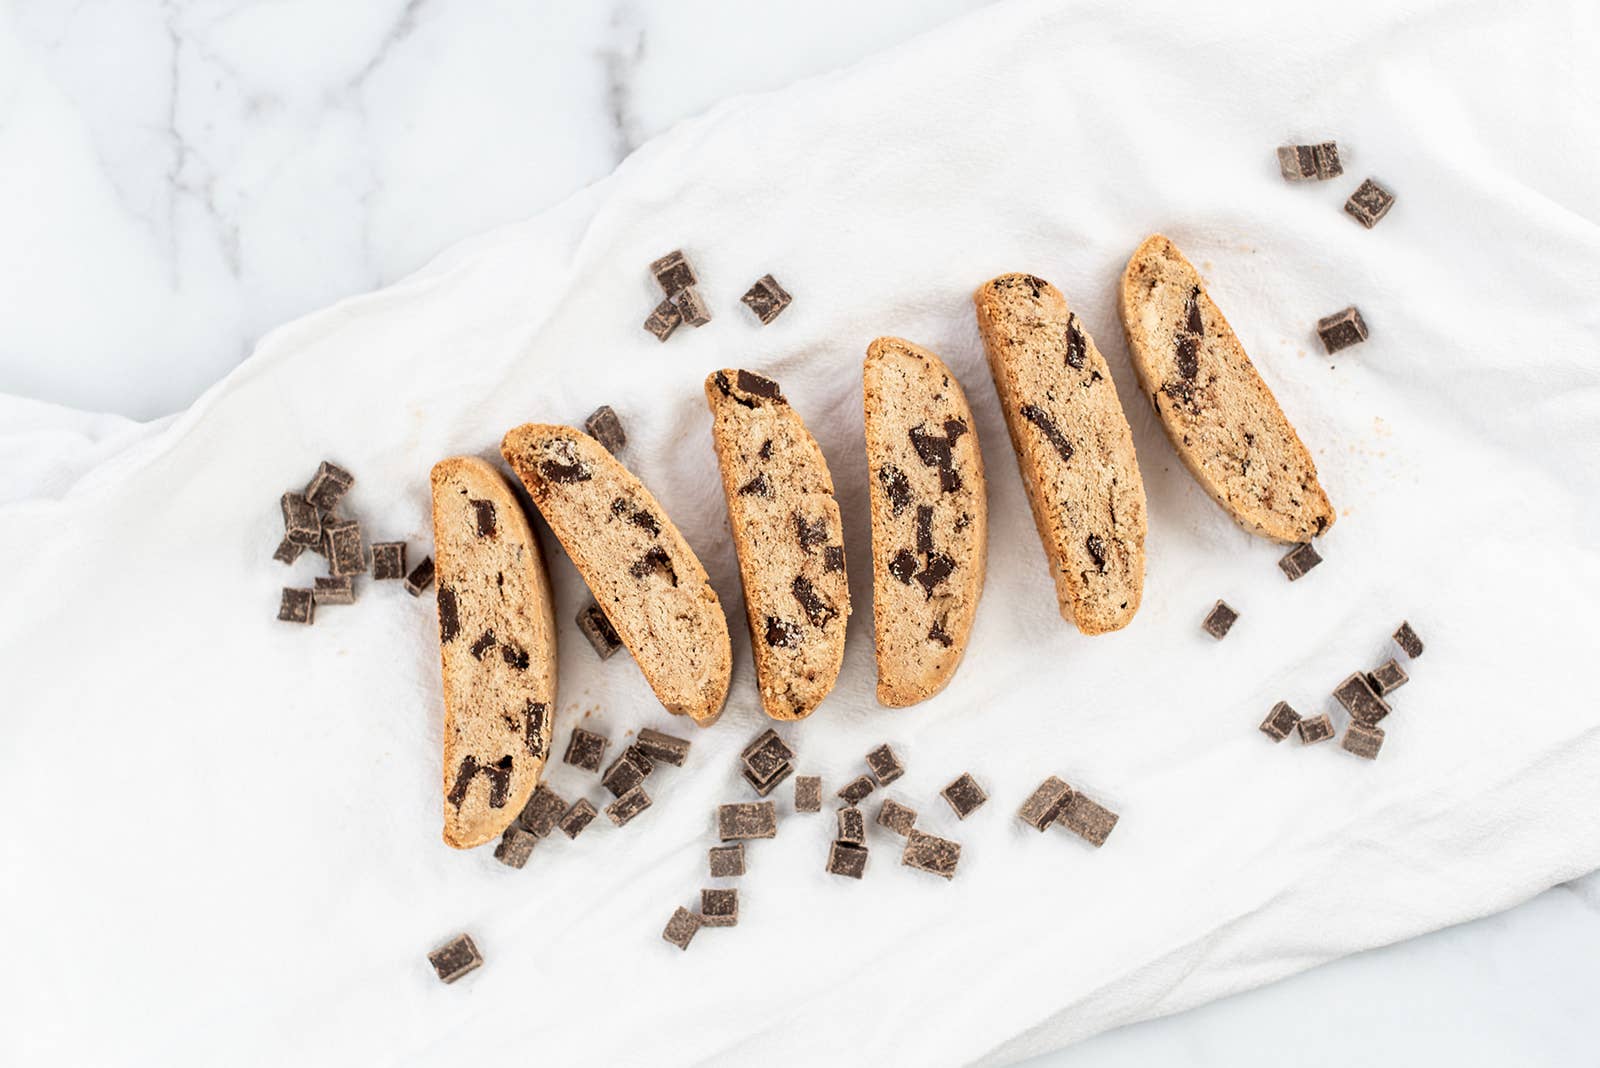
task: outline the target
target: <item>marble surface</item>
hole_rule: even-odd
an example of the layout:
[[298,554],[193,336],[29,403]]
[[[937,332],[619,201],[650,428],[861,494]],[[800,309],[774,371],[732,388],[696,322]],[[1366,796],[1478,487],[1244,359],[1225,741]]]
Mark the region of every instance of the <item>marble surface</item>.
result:
[[[639,143],[728,96],[782,85],[860,60],[982,4],[975,0],[895,0],[866,5],[827,0],[752,8],[726,0],[578,4],[380,0],[343,4],[289,0],[0,0],[0,278],[7,299],[0,320],[0,391],[144,421],[179,410],[243,358],[264,331],[312,309],[400,278],[458,239],[546,208],[610,170]],[[1157,1063],[1347,1063],[1568,1064],[1593,1059],[1585,1019],[1600,978],[1600,875],[1589,875],[1504,914],[1336,963],[1243,996],[1099,1037],[1034,1063],[1080,1068]]]

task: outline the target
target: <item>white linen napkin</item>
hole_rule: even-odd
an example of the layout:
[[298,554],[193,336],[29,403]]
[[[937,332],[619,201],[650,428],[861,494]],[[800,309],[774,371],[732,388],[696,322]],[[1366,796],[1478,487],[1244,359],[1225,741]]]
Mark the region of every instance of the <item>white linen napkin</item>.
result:
[[[9,576],[0,606],[0,803],[14,815],[0,842],[0,999],[5,1063],[605,1063],[624,1064],[1005,1063],[1129,1021],[1178,1010],[1350,953],[1503,908],[1600,863],[1600,713],[1586,679],[1597,641],[1600,408],[1595,24],[1578,3],[1518,9],[1411,1],[1350,3],[1282,19],[1276,7],[1018,3],[986,10],[846,72],[723,105],[640,150],[615,175],[547,215],[464,244],[409,280],[285,326],[185,414],[147,429],[6,400],[0,465],[0,554]],[[307,629],[275,621],[279,587],[310,584],[316,558],[278,565],[278,497],[331,457],[357,474],[348,509],[373,537],[429,552],[428,466],[453,452],[496,456],[501,433],[523,420],[577,422],[600,402],[616,407],[631,436],[625,455],[700,552],[729,614],[737,663],[728,713],[710,730],[664,714],[625,655],[601,664],[570,623],[586,594],[564,554],[549,554],[562,628],[558,753],[577,721],[613,738],[649,725],[693,738],[689,764],[651,777],[655,806],[622,830],[598,820],[579,840],[546,839],[522,872],[440,842],[440,693],[433,602],[373,581]],[[781,729],[830,797],[888,740],[910,768],[888,795],[964,848],[953,883],[899,866],[897,839],[875,826],[863,882],[823,873],[833,816],[795,814],[784,786],[778,838],[751,843],[737,928],[704,930],[685,954],[659,938],[675,906],[696,907],[718,802],[746,798],[736,754],[768,722],[760,715],[701,381],[727,365],[775,376],[825,448],[840,491],[855,608],[840,685],[810,720]],[[1061,622],[975,331],[970,291],[1006,270],[1030,270],[1059,285],[1106,355],[1133,426],[1151,511],[1145,605],[1126,632],[1086,639]],[[885,332],[917,340],[948,360],[970,395],[990,478],[989,580],[965,663],[946,693],[905,711],[875,704],[859,365],[868,341]],[[1113,301],[1126,255],[1158,229],[1188,253],[1314,454],[1339,516],[1318,569],[1291,586],[1273,564],[1282,550],[1241,533],[1182,469],[1133,380]],[[1315,715],[1342,677],[1395,654],[1387,635],[1408,617],[1426,641],[1373,764],[1326,745],[1271,744],[1255,728],[1276,699]],[[639,327],[657,297],[644,265],[680,245],[696,265],[716,319],[660,345]],[[1021,825],[1014,811],[1053,772],[1122,814],[1104,849]],[[1333,137],[1345,157],[1342,179],[1290,186],[1277,175],[1276,144]],[[424,955],[460,930],[473,934],[488,964],[454,987],[437,983]],[[1329,359],[1312,331],[1316,318],[1354,303],[1372,339]],[[1370,232],[1339,209],[1367,174],[1398,193],[1396,208]],[[770,270],[795,300],[764,329],[736,298]],[[970,769],[992,801],[959,823],[936,791]],[[596,777],[555,763],[548,781],[565,796],[603,800]],[[1218,596],[1243,614],[1220,645],[1198,623]]]

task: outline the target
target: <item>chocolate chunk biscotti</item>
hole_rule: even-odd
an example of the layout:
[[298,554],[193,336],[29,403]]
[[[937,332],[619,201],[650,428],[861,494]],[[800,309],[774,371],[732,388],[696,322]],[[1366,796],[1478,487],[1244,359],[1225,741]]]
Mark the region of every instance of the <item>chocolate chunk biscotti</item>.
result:
[[843,544],[842,521],[829,468],[817,443],[774,381],[744,370],[726,369],[707,376],[704,389],[713,418],[712,437],[719,462],[741,575],[758,684],[764,709],[773,719],[792,720],[807,717],[832,688],[841,667],[850,605]]
[[597,441],[566,426],[526,424],[508,432],[501,449],[665,708],[674,713],[690,715],[702,727],[715,722],[722,710],[730,680],[731,654],[727,625],[719,599],[695,554],[648,489]]
[[968,402],[957,379],[936,355],[899,338],[883,337],[871,342],[864,365],[864,408],[866,447],[870,478],[875,632],[879,702],[891,707],[905,707],[934,695],[950,681],[964,653],[984,582],[987,527],[986,488],[982,458]]
[[1336,516],[1318,480],[1314,461],[1251,362],[1229,324],[1207,293],[1197,271],[1168,239],[1158,234],[1147,239],[1131,257],[1121,282],[1120,311],[1134,366],[1177,452],[1204,489],[1248,531],[1282,542],[1304,543],[1325,532]]
[[1100,634],[1125,627],[1141,605],[1147,504],[1131,433],[1108,368],[1086,329],[1054,287],[1030,274],[1006,274],[982,285],[974,295],[978,324],[1033,515],[1050,564],[1062,616],[1086,634]]
[[454,848],[471,848],[496,838],[513,821],[534,789],[548,755],[556,695],[557,655],[551,591],[537,542],[508,482],[495,468],[477,457],[455,457],[440,461],[431,472],[439,626],[445,711],[443,738],[444,840]]

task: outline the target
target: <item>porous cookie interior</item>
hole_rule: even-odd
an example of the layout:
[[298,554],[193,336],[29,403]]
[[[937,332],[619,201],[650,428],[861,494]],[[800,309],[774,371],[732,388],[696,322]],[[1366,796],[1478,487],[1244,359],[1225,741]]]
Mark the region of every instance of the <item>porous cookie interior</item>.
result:
[[642,483],[592,438],[568,427],[528,423],[507,433],[502,449],[664,706],[707,726],[720,714],[729,683],[732,655],[721,605],[700,562],[659,504]]
[[758,683],[764,708],[772,718],[797,719],[810,714],[835,683],[841,665],[850,606],[843,545],[842,521],[826,459],[814,439],[772,380],[742,370],[730,369],[711,374],[704,387],[713,416],[713,440],[718,456],[740,568]]
[[513,820],[536,785],[549,750],[556,693],[556,652],[550,591],[540,555],[527,520],[503,477],[481,459],[462,457],[443,460],[432,471],[437,596],[445,714],[443,742],[444,838],[461,849],[491,840]]
[[1062,615],[1086,633],[1100,633],[1124,627],[1138,610],[1142,595],[1146,525],[1145,497],[1131,434],[1107,366],[1089,334],[1054,287],[1032,275],[1009,274],[987,283],[974,295],[979,324],[1032,511],[1052,569]]
[[1249,359],[1227,321],[1206,292],[1197,271],[1165,236],[1153,235],[1135,252],[1124,274],[1121,292],[1122,319],[1138,375],[1179,455],[1205,489],[1247,529],[1282,542],[1305,542],[1327,530],[1336,516],[1317,478],[1314,461]]
[[880,702],[894,707],[915,703],[937,692],[950,680],[963,655],[983,585],[987,528],[986,493],[983,466],[970,409],[958,381],[936,355],[898,338],[878,338],[869,347],[864,369],[864,414],[871,497],[875,622]]

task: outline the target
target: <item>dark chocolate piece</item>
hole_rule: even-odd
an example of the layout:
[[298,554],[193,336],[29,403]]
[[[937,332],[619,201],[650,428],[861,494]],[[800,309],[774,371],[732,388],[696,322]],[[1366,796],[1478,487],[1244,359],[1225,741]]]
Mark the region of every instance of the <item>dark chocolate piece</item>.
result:
[[867,753],[865,760],[878,786],[886,786],[898,779],[904,774],[905,768],[889,745],[885,743]]
[[1238,618],[1238,613],[1223,601],[1218,600],[1203,622],[1203,630],[1217,640],[1224,638]]
[[816,548],[826,545],[829,535],[826,517],[819,517],[813,521],[809,521],[797,512],[792,515],[797,540],[804,554],[811,555]]
[[711,321],[712,316],[708,306],[697,289],[691,286],[680,293],[674,300],[676,306],[683,321],[689,325],[697,328]]
[[485,655],[495,647],[496,637],[493,629],[484,631],[472,644],[469,649],[470,654],[476,659],[481,661]]
[[1366,228],[1371,229],[1385,216],[1395,201],[1395,196],[1372,179],[1367,177],[1344,204],[1344,211]]
[[757,781],[765,782],[778,772],[795,757],[794,751],[784,743],[775,730],[768,728],[747,745],[740,755],[744,764]]
[[463,933],[452,941],[428,954],[428,958],[442,983],[450,984],[482,965],[483,959],[470,936]]
[[930,641],[933,641],[949,649],[953,644],[953,638],[946,629],[947,614],[943,614],[931,624],[928,637]]
[[1368,681],[1378,696],[1383,697],[1404,685],[1408,680],[1408,675],[1395,659],[1392,658],[1368,674]]
[[545,451],[547,457],[539,462],[539,477],[551,484],[573,484],[591,480],[593,476],[592,468],[579,457],[575,442],[565,439],[558,439],[550,442]]
[[1394,632],[1393,639],[1400,648],[1405,652],[1409,659],[1415,659],[1420,657],[1424,650],[1424,644],[1408,622],[1402,622],[1399,628]]
[[315,547],[320,543],[322,534],[321,519],[316,509],[301,493],[285,492],[280,499],[286,540],[305,547]]
[[1117,824],[1118,815],[1088,798],[1082,792],[1074,791],[1056,819],[1063,826],[1097,847],[1102,846]]
[[908,586],[915,576],[918,565],[915,555],[909,550],[901,549],[889,560],[888,569],[892,576]]
[[1375,759],[1384,741],[1385,733],[1381,728],[1362,724],[1358,722],[1352,722],[1348,726],[1341,742],[1341,748],[1359,757],[1370,760]]
[[1075,369],[1081,370],[1085,367],[1086,353],[1086,346],[1085,339],[1075,314],[1069,312],[1066,332],[1065,363]]
[[778,383],[766,377],[740,368],[736,373],[736,382],[738,389],[747,394],[787,404]]
[[310,589],[282,587],[280,606],[277,618],[282,621],[310,625],[314,620],[315,602],[314,591]]
[[372,557],[372,575],[375,580],[395,580],[404,579],[406,572],[406,543],[402,541],[374,543],[371,545]]
[[853,806],[858,804],[875,790],[875,783],[869,775],[863,775],[849,783],[837,792],[837,796],[845,801],[847,805]]
[[580,798],[563,813],[556,826],[570,839],[575,839],[599,813],[587,798]]
[[845,562],[844,549],[842,545],[829,545],[824,548],[824,572],[839,572],[845,570]]
[[928,555],[926,564],[922,570],[916,574],[915,579],[923,587],[926,599],[930,600],[937,586],[948,580],[955,568],[955,562],[953,558],[941,552],[933,552]]
[[308,546],[292,542],[286,536],[280,542],[273,554],[273,558],[285,564],[293,564]]
[[325,553],[328,560],[330,574],[336,577],[352,576],[366,571],[366,563],[359,524],[353,520],[332,520],[325,523],[323,527]]
[[1336,143],[1331,141],[1312,146],[1316,165],[1317,176],[1320,181],[1340,176],[1343,172]]
[[472,781],[480,772],[490,780],[489,806],[493,808],[503,808],[508,797],[510,780],[513,769],[513,757],[507,754],[494,764],[479,764],[474,755],[468,754],[460,763],[455,781],[446,797],[449,802],[458,808],[465,799]]
[[1090,555],[1098,572],[1103,574],[1106,569],[1106,550],[1103,540],[1096,534],[1090,533],[1086,539],[1086,549]]
[[1317,179],[1316,155],[1313,146],[1305,145],[1287,145],[1277,148],[1277,156],[1283,177],[1287,180],[1293,182]]
[[1353,305],[1340,311],[1319,319],[1317,323],[1317,331],[1328,354],[1332,354],[1368,339],[1368,328],[1358,310]]
[[736,492],[740,495],[768,498],[772,497],[771,486],[765,472],[760,472],[742,486]]
[[902,836],[908,836],[912,833],[917,817],[916,811],[891,799],[885,799],[879,809],[876,819],[876,823]]
[[793,772],[793,764],[785,763],[778,768],[770,777],[763,780],[756,777],[749,768],[742,769],[741,774],[744,779],[755,791],[758,796],[765,797],[769,794]]
[[729,845],[711,847],[708,852],[709,875],[714,878],[733,878],[745,875],[745,860],[744,845],[742,841]]
[[1295,730],[1300,720],[1300,716],[1287,702],[1279,701],[1274,705],[1266,718],[1258,728],[1275,741],[1282,741],[1290,732]]
[[987,801],[988,796],[970,773],[964,773],[944,788],[941,793],[959,819],[964,819]]
[[320,512],[328,512],[334,509],[353,484],[354,478],[348,471],[328,461],[321,461],[317,472],[309,482],[304,492],[305,499]]
[[616,412],[608,405],[602,405],[593,411],[585,420],[585,431],[605,448],[614,455],[625,446],[627,440],[625,431]]
[[943,421],[943,434],[930,433],[922,423],[908,431],[914,449],[924,466],[938,468],[941,492],[953,492],[961,488],[962,482],[953,461],[953,448],[956,441],[969,430],[966,423],[957,417]]
[[435,568],[432,556],[425,556],[411,571],[404,581],[404,588],[413,596],[419,596],[434,583]]
[[810,581],[803,576],[796,576],[791,582],[791,592],[813,627],[821,628],[838,616],[837,608],[821,596]]
[[578,615],[576,621],[579,628],[602,661],[610,658],[621,646],[622,642],[603,611],[596,602],[591,601]]
[[902,865],[934,874],[947,879],[952,879],[959,862],[961,848],[959,843],[922,832],[911,831],[902,855]]
[[649,270],[668,298],[672,297],[689,288],[696,285],[698,280],[695,273],[682,250],[674,250],[651,262]]
[[619,797],[605,808],[605,814],[618,827],[624,826],[651,805],[652,801],[642,786],[637,786]]
[[1358,672],[1347,677],[1333,692],[1333,696],[1350,714],[1353,719],[1368,725],[1374,725],[1383,719],[1392,709],[1375,691],[1365,675]]
[[1297,728],[1302,745],[1308,745],[1315,744],[1333,737],[1335,731],[1330,717],[1326,714],[1320,714],[1314,717],[1300,719],[1297,724]]
[[775,806],[771,801],[722,804],[717,808],[718,836],[723,841],[763,838],[775,838],[777,829]]
[[1290,581],[1296,581],[1322,562],[1322,558],[1310,541],[1298,545],[1278,561],[1278,566]]
[[481,538],[493,538],[497,532],[497,511],[493,501],[469,498],[469,503],[474,511],[476,535]]
[[1042,832],[1056,819],[1072,797],[1073,792],[1066,782],[1053,775],[1047,778],[1027,799],[1018,814],[1024,822]]
[[526,702],[522,713],[525,743],[530,755],[539,758],[544,756],[545,736],[545,726],[550,710],[546,703],[530,701]]
[[[654,308],[643,324],[644,329],[656,336],[659,342],[665,342],[675,331],[682,321],[682,315],[670,298],[664,300]],[[552,479],[552,481],[563,481],[560,479]]]
[[862,879],[867,861],[868,851],[865,847],[835,841],[831,844],[826,870],[832,874],[855,879]]
[[653,761],[635,745],[629,745],[618,756],[606,770],[602,778],[602,784],[616,797],[620,797],[639,786],[653,770]]
[[865,845],[865,817],[858,806],[846,806],[837,810],[837,827],[836,842],[859,846]]
[[796,812],[821,812],[821,776],[801,776],[795,779],[795,793],[794,804]]
[[314,579],[313,598],[317,605],[347,605],[355,603],[355,594],[352,580],[349,576],[339,577],[325,577],[319,576]]
[[681,767],[686,761],[691,745],[688,740],[666,734],[651,728],[645,728],[640,731],[635,743],[643,753],[654,761]]
[[580,727],[574,727],[563,759],[565,763],[592,772],[600,771],[603,760],[603,754],[608,744],[608,738],[598,733],[589,731]]
[[516,820],[524,828],[539,838],[547,837],[555,828],[569,807],[569,803],[545,783],[539,782]]
[[914,523],[915,535],[915,552],[920,555],[926,555],[934,552],[934,546],[932,532],[933,509],[931,505],[918,505]]
[[530,664],[529,654],[514,643],[503,640],[500,646],[502,658],[509,666],[519,671],[526,671]]
[[696,914],[682,907],[678,907],[666,925],[662,936],[666,941],[682,950],[686,950],[702,924],[701,918]]
[[908,477],[894,465],[885,465],[878,470],[878,479],[890,503],[892,517],[898,517],[904,509],[912,504],[913,494]]
[[1023,404],[1018,411],[1026,420],[1036,426],[1064,462],[1071,462],[1074,452],[1074,447],[1047,412],[1035,404]]
[[524,867],[538,841],[536,835],[514,824],[504,832],[494,852],[495,858],[510,867],[520,869]]
[[765,640],[769,646],[777,648],[791,648],[798,647],[803,637],[802,629],[798,623],[772,616],[766,617]]
[[766,274],[756,281],[740,299],[757,317],[763,325],[768,325],[791,303],[792,297],[779,285],[771,274]]
[[653,546],[637,561],[631,565],[629,574],[634,578],[642,580],[653,574],[660,574],[665,576],[673,587],[677,587],[678,579],[670,556],[665,549],[659,546]]
[[439,586],[436,599],[440,628],[440,636],[441,644],[446,644],[458,637],[460,628],[458,608],[454,590],[447,586]]
[[737,925],[738,915],[738,892],[736,888],[702,888],[701,893],[701,906],[700,913],[702,925],[708,927],[729,927]]
[[624,497],[618,497],[612,501],[611,510],[613,515],[623,519],[655,536],[660,535],[660,526],[656,517],[647,510],[637,506],[630,500]]

